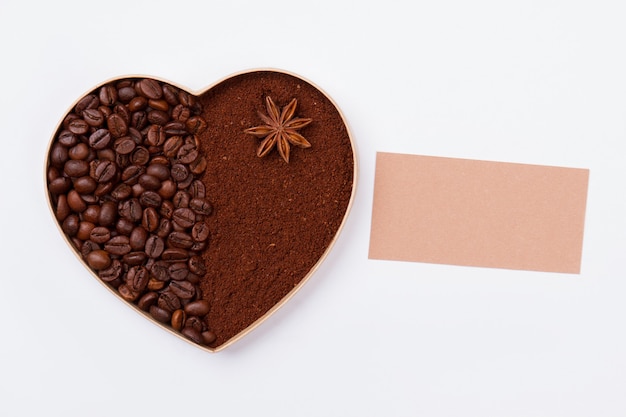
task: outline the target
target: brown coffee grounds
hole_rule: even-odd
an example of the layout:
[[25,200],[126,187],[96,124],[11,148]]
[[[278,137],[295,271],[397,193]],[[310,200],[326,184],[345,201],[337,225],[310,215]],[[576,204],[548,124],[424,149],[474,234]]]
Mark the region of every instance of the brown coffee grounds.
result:
[[[201,135],[201,149],[209,165],[201,179],[207,187],[207,198],[214,203],[214,214],[207,219],[212,231],[209,245],[203,256],[209,272],[200,284],[204,298],[211,306],[205,321],[218,338],[211,347],[219,347],[247,328],[283,299],[303,280],[324,254],[334,238],[342,222],[352,194],[354,167],[353,151],[347,130],[337,109],[318,89],[298,78],[278,72],[261,71],[238,75],[223,82],[200,97],[204,110],[202,114],[209,126]],[[283,161],[276,149],[261,159],[255,155],[260,139],[244,133],[244,129],[263,124],[257,112],[265,112],[265,98],[268,94],[281,109],[295,97],[298,101],[296,117],[312,118],[314,122],[299,131],[312,145],[308,150],[292,146],[290,163]]]

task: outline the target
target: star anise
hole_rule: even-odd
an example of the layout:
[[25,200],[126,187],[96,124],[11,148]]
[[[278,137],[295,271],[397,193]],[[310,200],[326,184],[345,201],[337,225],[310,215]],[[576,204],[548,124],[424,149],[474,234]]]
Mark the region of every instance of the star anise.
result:
[[266,102],[267,115],[259,112],[259,116],[265,124],[247,129],[244,132],[259,138],[264,138],[257,150],[257,156],[262,157],[266,155],[276,146],[281,157],[288,163],[290,154],[290,144],[303,148],[307,148],[312,145],[301,135],[296,131],[306,126],[312,122],[312,118],[293,118],[298,101],[294,98],[281,112],[271,98],[267,95]]

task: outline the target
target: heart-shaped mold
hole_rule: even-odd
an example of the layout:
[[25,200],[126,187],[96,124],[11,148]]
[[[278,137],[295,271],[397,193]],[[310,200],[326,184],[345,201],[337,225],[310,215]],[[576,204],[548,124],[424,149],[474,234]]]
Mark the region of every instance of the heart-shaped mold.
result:
[[252,70],[231,76],[198,93],[157,78],[133,76],[106,81],[77,100],[61,120],[51,140],[46,158],[46,181],[50,206],[64,238],[86,267],[116,296],[162,328],[208,351],[216,352],[235,342],[284,304],[307,280],[329,252],[347,217],[355,193],[356,161],[352,140],[344,119],[334,102],[320,89],[297,75],[277,70]]

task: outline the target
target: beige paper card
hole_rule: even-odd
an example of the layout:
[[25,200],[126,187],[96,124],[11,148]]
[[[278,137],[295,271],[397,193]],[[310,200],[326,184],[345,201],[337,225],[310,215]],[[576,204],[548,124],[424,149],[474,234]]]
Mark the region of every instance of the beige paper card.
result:
[[589,170],[569,168],[400,154],[378,153],[377,158],[369,254],[370,259],[393,260],[566,273],[580,273]]

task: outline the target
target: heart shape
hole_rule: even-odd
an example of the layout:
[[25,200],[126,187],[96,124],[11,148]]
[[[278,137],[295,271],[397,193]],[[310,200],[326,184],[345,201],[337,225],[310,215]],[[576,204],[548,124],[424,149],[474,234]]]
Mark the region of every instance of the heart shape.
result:
[[254,70],[232,75],[202,91],[196,93],[154,77],[122,77],[102,83],[74,103],[58,125],[49,145],[46,161],[46,177],[50,207],[62,234],[84,265],[111,292],[154,323],[210,353],[222,350],[259,325],[298,291],[328,254],[346,219],[355,194],[356,162],[352,141],[344,119],[336,105],[325,93],[300,76],[279,70]]

